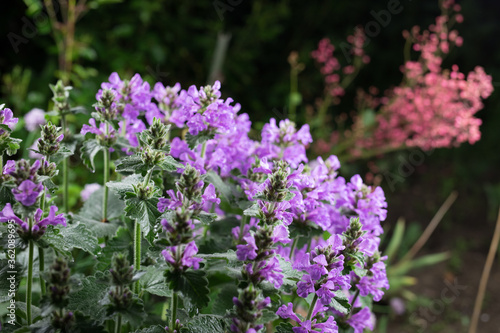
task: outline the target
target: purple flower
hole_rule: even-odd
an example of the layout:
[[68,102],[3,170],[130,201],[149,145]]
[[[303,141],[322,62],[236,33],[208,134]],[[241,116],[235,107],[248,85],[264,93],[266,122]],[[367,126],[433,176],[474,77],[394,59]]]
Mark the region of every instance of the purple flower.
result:
[[311,293],[315,292],[314,282],[309,274],[305,274],[302,278],[302,280],[298,282],[297,287],[297,293],[300,297],[305,298]]
[[[46,218],[42,219],[43,213],[41,209],[36,209],[34,216],[34,223],[31,232],[32,234],[36,234],[39,237],[44,234],[45,230],[48,225],[59,225],[66,226],[66,219],[62,214],[56,215],[58,208],[55,206],[51,206],[49,210],[49,214]],[[0,222],[7,222],[12,220],[20,226],[24,232],[29,232],[29,224],[16,216],[13,211],[10,203],[7,203],[6,205],[0,213]]]
[[[163,250],[162,254],[167,262],[173,266],[180,269],[185,270],[189,268],[193,268],[195,270],[199,269],[199,264],[203,259],[194,257],[198,251],[196,244],[192,241],[183,248],[183,245],[174,246],[170,246]],[[181,250],[180,256],[176,255]]]
[[39,129],[39,126],[45,124],[46,120],[45,119],[45,113],[42,109],[36,108],[32,109],[32,110],[25,114],[24,118],[25,126],[26,129],[31,132],[36,130]]
[[80,195],[83,202],[87,201],[93,193],[100,189],[102,187],[100,184],[96,183],[92,183],[90,184],[86,184],[84,188],[81,192]]
[[279,242],[283,244],[291,243],[291,239],[289,237],[289,231],[287,227],[283,225],[278,225],[274,227],[272,236],[271,238],[274,243],[278,243]]
[[12,176],[15,173],[16,169],[16,164],[14,160],[8,160],[5,165],[3,169],[3,174],[7,174]]
[[170,198],[160,198],[157,207],[160,212],[164,212],[167,208],[171,210],[175,210],[177,208],[182,206],[184,198],[183,194],[179,191],[178,190],[176,194],[173,190],[168,190],[167,193]]
[[15,199],[25,206],[30,206],[34,204],[43,188],[43,184],[36,184],[30,180],[24,180],[17,188],[11,189]]
[[215,188],[213,184],[209,184],[206,188],[202,197],[205,201],[206,202],[220,204],[221,200],[217,197],[215,190]]
[[242,238],[244,239],[247,244],[243,245],[237,245],[237,249],[236,253],[238,260],[243,261],[256,259],[257,254],[256,250],[258,249],[255,243],[255,239],[254,239],[253,235],[249,234]]
[[369,328],[371,330],[375,329],[374,328],[374,321],[372,317],[371,318],[371,313],[369,309],[365,307],[358,312],[352,315],[346,322],[354,328],[354,333],[363,333],[363,332],[365,328]]
[[284,319],[291,319],[297,322],[298,323],[302,322],[294,312],[293,309],[293,303],[288,303],[287,305],[283,305],[278,309],[279,310],[275,313],[279,316]]
[[[13,131],[18,121],[18,118],[13,118],[13,113],[10,108],[2,109],[3,105],[1,105],[0,108],[0,124],[7,125]],[[0,129],[0,136],[7,132],[6,131],[2,129]]]

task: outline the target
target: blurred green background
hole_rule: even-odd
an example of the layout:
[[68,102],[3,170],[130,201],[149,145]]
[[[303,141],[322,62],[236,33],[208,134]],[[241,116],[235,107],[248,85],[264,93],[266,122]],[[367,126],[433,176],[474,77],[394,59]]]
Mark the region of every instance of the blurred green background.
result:
[[[321,38],[329,37],[335,45],[343,42],[355,27],[374,20],[371,12],[387,9],[388,0],[329,1],[265,1],[261,0],[179,1],[155,0],[97,1],[86,1],[86,9],[76,25],[71,84],[75,87],[72,96],[73,104],[90,108],[101,83],[115,70],[124,78],[139,72],[150,83],[160,81],[171,86],[179,81],[184,89],[192,84],[203,85],[209,81],[218,35],[231,34],[223,65],[215,77],[222,81],[222,93],[239,103],[258,129],[271,118],[285,118],[290,90],[290,67],[287,61],[290,52],[297,51],[305,69],[299,76],[299,88],[304,103],[298,108],[298,123],[304,123],[306,105],[313,105],[323,90],[323,79],[310,56]],[[465,144],[457,148],[435,150],[406,177],[391,187],[383,177],[381,185],[386,192],[390,210],[386,226],[389,233],[400,215],[412,224],[416,237],[452,190],[458,190],[458,199],[426,246],[424,252],[452,250],[451,259],[436,269],[434,283],[439,293],[443,278],[450,274],[469,281],[469,292],[474,297],[484,256],[487,251],[500,198],[500,105],[499,92],[495,90],[477,116],[483,120],[481,140],[474,145]],[[37,1],[30,0],[1,2],[0,104],[5,103],[19,116],[36,107],[47,110],[51,94],[48,85],[58,79],[58,56],[49,20],[43,20]],[[416,25],[426,28],[440,14],[437,0],[401,0],[402,12],[391,16],[390,22],[365,48],[372,61],[365,67],[339,106],[328,111],[333,115],[352,110],[356,88],[374,86],[383,90],[398,84],[402,77],[399,68],[403,61],[404,40],[401,31]],[[454,50],[445,61],[445,68],[456,63],[465,74],[479,64],[493,78],[494,89],[500,88],[500,2],[493,0],[460,0],[465,21],[456,27],[464,39],[463,47]],[[404,151],[388,154],[375,162],[383,172],[396,173],[411,152]],[[367,160],[343,166],[344,176],[367,171]],[[464,301],[464,306],[453,310],[457,313],[468,314],[473,301]],[[470,260],[476,267],[472,269],[465,252],[479,254]],[[456,321],[453,315],[445,320]],[[490,320],[488,325],[500,325]]]

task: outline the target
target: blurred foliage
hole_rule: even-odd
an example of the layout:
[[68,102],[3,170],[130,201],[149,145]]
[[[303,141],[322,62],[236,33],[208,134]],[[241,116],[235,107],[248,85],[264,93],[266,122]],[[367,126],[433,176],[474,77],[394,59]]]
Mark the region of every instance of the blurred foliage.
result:
[[[86,2],[87,8],[76,25],[72,77],[74,105],[91,106],[100,84],[115,70],[122,76],[131,76],[137,72],[150,82],[160,81],[170,85],[180,82],[183,87],[206,84],[219,33],[230,34],[229,46],[222,69],[223,94],[234,98],[250,116],[257,129],[271,117],[286,118],[290,88],[290,66],[286,58],[295,50],[305,67],[298,75],[298,87],[304,103],[296,111],[299,124],[305,120],[306,105],[314,105],[323,88],[322,78],[310,55],[321,38],[328,37],[338,46],[357,25],[364,25],[374,20],[373,13],[387,8],[388,0],[332,1],[307,2],[287,0],[267,1],[195,1],[143,0],[111,1],[95,0]],[[38,0],[19,0],[4,4],[0,14],[2,34],[0,61],[0,100],[21,115],[36,107],[49,109],[50,91],[47,84],[56,82],[58,74],[58,58],[55,38],[48,19]],[[489,201],[492,210],[498,196],[500,154],[491,152],[497,151],[500,96],[496,92],[485,102],[485,108],[478,115],[483,121],[481,141],[473,146],[463,145],[456,149],[439,149],[392,190],[384,178],[381,184],[388,194],[391,206],[391,192],[407,188],[417,183],[439,184],[436,193],[438,202],[453,188],[475,197],[465,209],[489,208],[483,203]],[[402,64],[404,40],[400,32],[415,25],[426,26],[439,14],[436,0],[400,1],[404,11],[391,17],[391,21],[367,44],[367,52],[373,60],[361,72],[355,85],[348,90],[344,101],[353,101],[356,87],[377,86],[382,90],[398,83],[402,77],[398,67]],[[461,4],[465,20],[458,28],[464,39],[464,46],[455,50],[446,61],[447,66],[456,62],[464,73],[481,64],[493,77],[495,88],[499,87],[500,69],[497,64],[500,59],[500,45],[493,42],[500,33],[497,17],[500,13],[500,3],[492,0],[462,0]],[[379,169],[394,171],[400,166],[400,153],[394,153],[381,160]],[[353,104],[344,103],[330,112],[330,116],[350,111]],[[365,161],[351,166],[347,173],[366,172]],[[23,40],[14,48],[11,40]],[[35,32],[30,30],[34,21],[37,26]]]

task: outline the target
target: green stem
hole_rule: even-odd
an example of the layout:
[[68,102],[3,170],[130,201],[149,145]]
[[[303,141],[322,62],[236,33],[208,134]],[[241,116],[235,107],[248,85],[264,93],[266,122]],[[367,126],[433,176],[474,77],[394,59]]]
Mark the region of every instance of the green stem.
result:
[[122,319],[121,314],[118,314],[117,317],[117,322],[115,328],[116,328],[115,331],[117,333],[121,333]]
[[[67,157],[63,159],[63,203],[64,211],[65,213],[69,213],[68,195],[68,185],[69,187],[68,178],[68,159]],[[66,137],[66,117],[64,113],[61,115],[62,131],[63,133]]]
[[[109,172],[110,156],[109,148],[107,147],[104,152],[104,178],[103,185],[104,189],[103,200],[103,215],[102,222],[107,222],[108,212],[108,195],[109,189],[106,184],[109,180],[110,170]],[[106,128],[108,127],[106,123]]]
[[[29,240],[28,249],[28,268],[26,296],[26,304],[27,310],[26,308],[27,323],[29,327],[32,323],[32,314],[31,310],[32,300],[32,293],[33,271],[34,248],[33,240]],[[33,223],[33,219],[29,218],[29,230],[32,230]]]
[[351,316],[353,312],[354,306],[355,303],[358,297],[360,292],[358,288],[355,293],[351,304],[351,308],[349,313],[347,317],[348,320]]
[[[136,271],[140,270],[141,256],[141,230],[140,225],[137,220],[135,220],[134,241],[134,268]],[[134,282],[134,293],[139,294],[140,290],[140,288],[139,281],[135,281],[137,282]]]
[[176,319],[178,304],[178,296],[176,292],[173,292],[172,298],[171,301],[171,330],[174,330],[176,322],[177,317]]
[[315,294],[309,309],[306,320],[311,320],[312,314],[313,312],[318,299],[318,298],[317,294]]
[[46,294],[46,284],[42,276],[42,274],[44,270],[44,249],[40,247],[38,247],[39,267],[39,276],[40,280],[41,294],[42,296]]
[[204,158],[205,157],[206,149],[206,140],[204,143],[203,141],[201,153],[201,158]]
[[290,260],[294,259],[293,258],[294,252],[297,246],[299,238],[301,237],[297,236],[296,236],[293,241],[290,252]]

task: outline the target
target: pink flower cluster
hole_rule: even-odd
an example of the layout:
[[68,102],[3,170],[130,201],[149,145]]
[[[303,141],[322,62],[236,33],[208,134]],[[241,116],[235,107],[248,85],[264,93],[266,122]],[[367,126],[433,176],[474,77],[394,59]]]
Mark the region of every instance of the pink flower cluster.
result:
[[411,34],[406,31],[405,36],[414,40],[413,50],[420,52],[420,59],[416,61],[407,61],[402,68],[405,78],[402,84],[391,91],[378,116],[378,125],[375,131],[373,138],[365,141],[364,146],[369,148],[386,146],[397,147],[405,145],[409,147],[419,147],[426,150],[434,148],[457,146],[464,142],[474,143],[480,139],[480,130],[481,120],[473,116],[483,107],[482,101],[492,93],[493,89],[490,76],[479,66],[467,75],[460,72],[457,65],[453,65],[451,71],[441,67],[443,55],[447,54],[453,45],[460,46],[463,41],[456,30],[449,31],[448,25],[453,21],[462,22],[462,16],[456,13],[461,9],[459,5],[453,5],[453,1],[445,1],[445,9],[453,9],[453,16],[449,16],[447,12],[436,18],[436,23],[420,34],[418,26],[413,28]]
[[[476,113],[483,108],[482,100],[490,96],[493,90],[491,75],[487,75],[482,67],[477,66],[473,71],[467,74],[460,72],[457,65],[453,65],[451,70],[442,67],[443,59],[454,46],[461,47],[463,40],[458,31],[450,28],[455,24],[463,22],[463,17],[460,13],[461,7],[452,0],[446,0],[441,3],[442,13],[428,29],[423,31],[417,26],[408,31],[404,31],[403,35],[413,46],[413,50],[419,54],[418,60],[407,60],[401,68],[404,76],[400,85],[387,91],[383,97],[378,98],[373,95],[373,87],[369,93],[358,94],[357,106],[360,114],[353,119],[354,123],[351,129],[343,133],[333,132],[330,143],[324,143],[316,150],[327,151],[341,138],[354,138],[353,143],[348,149],[353,156],[360,156],[363,150],[383,151],[405,147],[418,147],[425,150],[436,148],[457,146],[464,142],[475,143],[481,138],[480,128],[481,120],[475,117]],[[325,78],[328,92],[335,97],[344,93],[339,84],[339,75],[334,72],[341,69],[337,59],[333,57],[334,48],[326,38],[319,42],[318,49],[311,54],[322,65],[321,71]],[[365,57],[362,52],[362,35],[356,34],[348,39],[353,46],[352,50],[356,56]],[[375,120],[368,125],[362,114],[367,109],[378,109]]]
[[[334,56],[335,46],[331,44],[330,40],[327,38],[322,39],[318,45],[318,49],[311,53],[312,58],[316,60],[322,66],[320,70],[323,75],[324,74],[327,93],[332,96],[335,104],[340,103],[340,97],[344,95],[346,89],[341,84],[342,78],[355,73],[360,61],[355,60],[360,59],[363,64],[369,63],[370,59],[364,52],[363,46],[366,39],[363,29],[359,28],[356,28],[353,35],[348,36],[347,40],[349,44],[347,48],[342,50],[349,64],[349,65],[343,67],[337,57]],[[352,62],[351,56],[352,56],[356,59]]]

